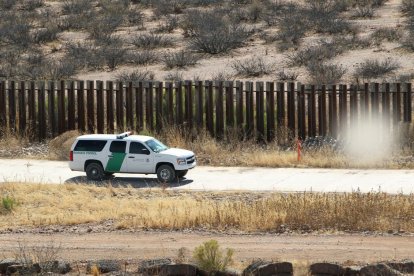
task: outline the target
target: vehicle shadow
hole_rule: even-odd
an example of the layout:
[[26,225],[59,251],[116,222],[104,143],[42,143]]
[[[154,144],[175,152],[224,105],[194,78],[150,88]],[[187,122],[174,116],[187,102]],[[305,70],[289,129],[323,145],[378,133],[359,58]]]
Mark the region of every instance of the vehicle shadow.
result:
[[164,183],[160,182],[157,178],[141,177],[118,177],[118,176],[102,181],[94,181],[88,180],[86,176],[77,176],[68,179],[63,182],[66,184],[90,184],[98,186],[103,186],[110,185],[114,187],[126,187],[141,188],[170,187],[168,188],[175,187],[180,187],[189,184],[193,182],[193,180],[184,178],[172,183]]

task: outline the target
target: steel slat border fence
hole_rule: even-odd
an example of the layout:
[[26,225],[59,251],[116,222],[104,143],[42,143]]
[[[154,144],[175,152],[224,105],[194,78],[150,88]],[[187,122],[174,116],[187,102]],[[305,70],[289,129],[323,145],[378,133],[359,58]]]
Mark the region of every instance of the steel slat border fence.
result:
[[235,131],[241,138],[255,138],[259,141],[272,141],[276,138],[280,139],[280,133],[289,133],[288,139],[298,138],[303,139],[315,135],[336,137],[341,136],[347,129],[363,120],[369,120],[377,117],[383,120],[386,129],[391,132],[402,122],[412,122],[412,83],[367,83],[360,85],[306,85],[298,83],[211,81],[143,82],[132,83],[92,81],[29,81],[0,81],[0,130],[29,137],[40,141],[54,137],[66,131],[75,129],[89,133],[110,133],[128,130],[143,131],[160,131],[165,127],[173,125],[185,128],[208,131],[212,136],[222,139],[228,132]]

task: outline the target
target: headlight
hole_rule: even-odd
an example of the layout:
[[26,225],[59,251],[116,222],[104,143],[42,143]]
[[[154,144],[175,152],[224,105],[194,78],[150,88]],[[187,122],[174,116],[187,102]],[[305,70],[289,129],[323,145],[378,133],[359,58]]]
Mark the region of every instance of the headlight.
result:
[[185,165],[186,163],[186,159],[184,158],[177,158],[177,164],[180,165]]

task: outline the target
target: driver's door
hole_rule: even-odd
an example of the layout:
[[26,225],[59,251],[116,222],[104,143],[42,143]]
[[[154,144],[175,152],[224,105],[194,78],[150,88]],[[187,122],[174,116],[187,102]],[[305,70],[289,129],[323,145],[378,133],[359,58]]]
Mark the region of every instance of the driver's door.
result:
[[130,141],[127,157],[127,172],[132,173],[155,173],[154,158],[154,153],[149,150],[146,146],[139,142],[134,142]]

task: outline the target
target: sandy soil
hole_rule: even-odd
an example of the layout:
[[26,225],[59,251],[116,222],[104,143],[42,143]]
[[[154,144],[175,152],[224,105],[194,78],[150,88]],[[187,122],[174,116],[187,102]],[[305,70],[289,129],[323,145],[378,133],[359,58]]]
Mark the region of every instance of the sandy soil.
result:
[[336,261],[349,264],[361,264],[375,261],[396,259],[400,260],[414,257],[414,235],[391,235],[337,234],[279,235],[275,234],[253,235],[235,235],[195,232],[128,232],[118,231],[102,233],[78,233],[68,232],[48,234],[36,233],[10,233],[0,234],[0,245],[3,257],[13,257],[18,248],[18,243],[27,246],[44,246],[52,244],[61,245],[60,257],[70,261],[97,259],[144,259],[164,257],[176,258],[180,248],[185,247],[189,259],[193,249],[201,243],[215,238],[223,248],[233,248],[235,252],[235,260],[240,263],[250,262],[254,257],[271,260],[302,261],[306,262],[321,261]]

